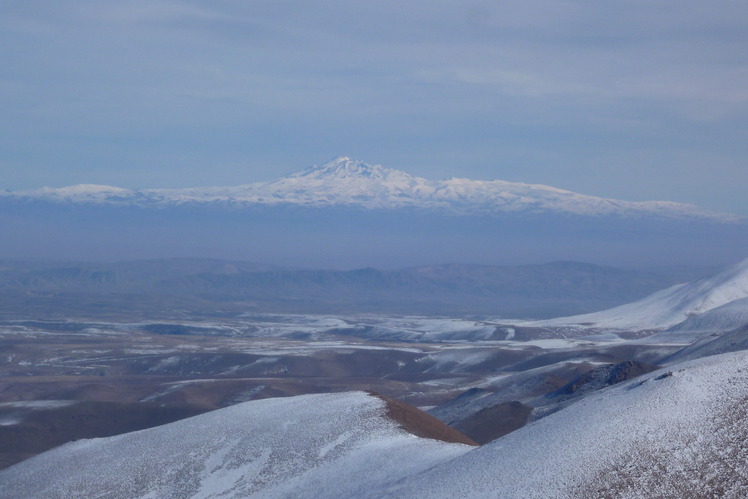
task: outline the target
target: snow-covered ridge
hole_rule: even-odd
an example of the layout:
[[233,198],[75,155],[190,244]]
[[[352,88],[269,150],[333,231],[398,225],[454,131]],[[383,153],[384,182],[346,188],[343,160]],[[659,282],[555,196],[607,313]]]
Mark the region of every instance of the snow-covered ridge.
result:
[[357,497],[369,495],[371,491],[468,452],[471,446],[418,437],[405,431],[387,415],[385,401],[361,392],[338,394],[305,395],[291,398],[267,399],[241,404],[166,425],[112,437],[72,442],[0,472],[0,499],[28,497],[107,497],[111,498],[166,497],[232,498],[257,497]]
[[638,301],[603,311],[581,315],[528,323],[537,326],[549,326],[582,325],[601,328],[624,329],[654,329],[670,327],[724,305],[748,297],[748,259],[747,259],[715,275],[686,284],[681,284],[657,292]]
[[360,392],[251,401],[159,427],[117,436],[69,443],[0,472],[0,497],[106,497],[117,498],[174,497],[227,498],[252,497],[468,498],[481,497],[521,498],[616,497],[745,497],[748,492],[748,424],[748,354],[744,351],[679,364],[600,391],[560,411],[479,448],[417,437],[404,431],[385,415],[383,401]]
[[745,497],[748,490],[745,440],[748,436],[746,390],[748,355],[743,351],[670,366],[670,372],[658,371],[596,393],[571,406],[468,453],[402,482],[378,497],[499,497],[505,498],[688,497]]
[[615,215],[634,217],[652,215],[677,218],[700,218],[725,222],[739,220],[737,216],[710,212],[691,205],[663,201],[631,202],[584,195],[543,185],[507,182],[499,180],[486,181],[455,178],[444,180],[430,180],[377,165],[372,165],[346,157],[340,157],[320,166],[314,166],[273,181],[226,187],[211,187],[176,189],[154,189],[132,190],[88,184],[59,188],[50,188],[0,193],[0,197],[28,200],[80,203],[102,203],[123,205],[158,206],[216,203],[234,206],[256,205],[354,206],[366,209],[393,209],[404,208],[435,209],[464,214],[475,213],[489,214],[507,212],[521,212],[538,213],[551,212],[590,216]]
[[728,303],[699,315],[692,317],[681,323],[671,328],[672,331],[683,332],[693,331],[698,332],[715,332],[732,330],[742,326],[748,324],[748,298],[743,298]]

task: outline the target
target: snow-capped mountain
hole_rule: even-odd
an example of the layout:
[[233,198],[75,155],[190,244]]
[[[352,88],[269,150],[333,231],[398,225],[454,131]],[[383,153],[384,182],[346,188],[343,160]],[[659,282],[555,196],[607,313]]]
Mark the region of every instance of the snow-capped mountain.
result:
[[314,166],[273,181],[226,187],[128,190],[110,186],[86,185],[0,193],[2,197],[13,199],[79,203],[103,203],[119,205],[160,206],[213,203],[234,206],[268,205],[335,206],[352,206],[368,209],[416,208],[466,214],[494,214],[510,212],[544,213],[548,212],[589,216],[616,215],[630,217],[653,216],[673,218],[693,218],[720,221],[737,220],[735,216],[710,212],[691,205],[663,201],[631,202],[584,195],[543,185],[507,182],[499,180],[486,181],[455,178],[444,180],[429,180],[400,171],[369,164],[346,157],[339,157],[321,166]]
[[431,497],[547,497],[745,497],[748,487],[745,413],[748,409],[748,355],[743,351],[675,365],[595,393],[558,412],[478,448],[416,436],[403,430],[387,413],[383,401],[361,392],[252,401],[155,428],[113,437],[72,442],[0,471],[0,498],[49,497],[198,497],[202,498],[275,497]]
[[748,297],[748,259],[747,259],[715,275],[686,284],[680,284],[655,293],[638,301],[600,312],[529,323],[538,326],[580,325],[601,328],[624,329],[658,329],[670,327],[735,301]]

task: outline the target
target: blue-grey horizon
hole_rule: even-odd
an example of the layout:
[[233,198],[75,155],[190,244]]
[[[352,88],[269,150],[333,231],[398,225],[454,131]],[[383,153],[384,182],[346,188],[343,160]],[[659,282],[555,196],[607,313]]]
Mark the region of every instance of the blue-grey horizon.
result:
[[748,5],[735,2],[662,1],[658,2],[529,1],[357,2],[133,0],[126,2],[84,0],[72,4],[35,0],[0,4],[0,42],[4,46],[0,68],[0,149],[1,190],[93,183],[132,188],[231,185],[270,180],[340,154],[432,179],[456,176],[545,184],[577,192],[633,201],[659,199],[690,203],[710,209],[748,215],[746,154],[748,146]]

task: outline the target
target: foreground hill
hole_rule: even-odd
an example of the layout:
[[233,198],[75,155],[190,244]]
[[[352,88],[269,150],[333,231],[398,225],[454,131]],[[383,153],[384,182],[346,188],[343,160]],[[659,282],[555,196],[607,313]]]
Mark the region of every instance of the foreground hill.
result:
[[592,395],[571,406],[452,461],[443,463],[421,475],[407,480],[388,494],[393,497],[706,497],[714,496],[745,497],[748,492],[747,464],[748,410],[748,353],[741,352],[702,359],[693,363],[674,365],[669,372],[658,371]]
[[[247,403],[151,429],[110,438],[75,442],[36,457],[0,472],[1,498],[88,496],[129,497],[497,497],[662,497],[744,497],[748,491],[748,423],[748,353],[738,352],[671,366],[670,371],[657,371],[593,394],[560,411],[479,448],[436,440],[433,432],[412,409],[405,418],[390,410],[386,401],[361,392],[264,400]],[[410,427],[422,429],[419,438],[403,429],[403,420],[410,419]]]
[[473,447],[464,443],[448,443],[434,438],[470,441],[445,425],[415,409],[362,392],[340,394],[310,395],[245,403],[160,427],[103,439],[83,440],[69,444],[0,472],[0,498],[58,497],[172,497],[288,497],[300,494],[307,497],[345,497],[360,496],[464,453]]

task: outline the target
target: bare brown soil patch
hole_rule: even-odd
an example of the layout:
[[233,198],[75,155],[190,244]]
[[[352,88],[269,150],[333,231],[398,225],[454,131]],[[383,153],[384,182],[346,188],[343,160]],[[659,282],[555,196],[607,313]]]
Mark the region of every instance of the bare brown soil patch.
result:
[[402,428],[412,434],[422,438],[428,438],[451,443],[460,443],[475,446],[479,445],[474,441],[466,436],[430,415],[414,407],[409,405],[374,392],[368,391],[369,394],[384,401],[386,405],[387,416],[398,423]]

